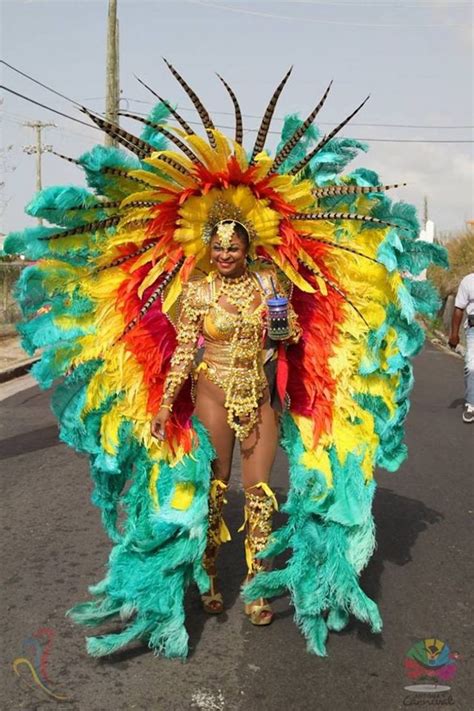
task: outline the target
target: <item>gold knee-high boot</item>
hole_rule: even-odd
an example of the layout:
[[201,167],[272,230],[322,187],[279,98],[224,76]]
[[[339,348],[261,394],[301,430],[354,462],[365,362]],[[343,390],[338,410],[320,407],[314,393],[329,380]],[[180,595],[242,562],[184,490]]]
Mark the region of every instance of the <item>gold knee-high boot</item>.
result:
[[[257,573],[268,569],[268,564],[263,560],[257,557],[257,554],[266,548],[272,529],[272,517],[274,510],[279,510],[275,495],[267,483],[261,482],[244,490],[245,498],[245,518],[243,527],[246,531],[245,544],[245,550],[248,573],[245,582],[249,582]],[[265,599],[261,598],[245,605],[245,612],[253,625],[267,625],[271,623],[273,616],[271,607]],[[255,493],[256,489],[260,493]]]
[[216,560],[221,543],[228,542],[231,538],[229,531],[224,521],[222,513],[223,507],[226,502],[225,495],[228,485],[224,481],[214,478],[211,482],[209,499],[207,543],[203,559],[203,565],[209,577],[210,583],[209,592],[201,596],[201,598],[204,610],[210,614],[219,614],[224,610],[222,594],[216,590]]

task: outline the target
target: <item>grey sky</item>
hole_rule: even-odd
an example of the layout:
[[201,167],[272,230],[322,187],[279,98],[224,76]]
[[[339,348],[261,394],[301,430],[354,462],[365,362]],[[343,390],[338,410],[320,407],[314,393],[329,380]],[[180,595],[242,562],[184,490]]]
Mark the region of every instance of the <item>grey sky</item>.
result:
[[[178,68],[206,104],[218,125],[232,125],[230,102],[214,73],[220,72],[236,91],[245,116],[260,116],[274,87],[292,63],[295,69],[277,107],[276,117],[297,111],[308,114],[330,80],[334,79],[333,91],[320,117],[325,131],[348,114],[369,92],[372,98],[344,134],[360,138],[419,139],[435,141],[472,141],[473,107],[472,3],[464,0],[344,0],[240,1],[196,0],[119,0],[122,107],[145,112],[150,106],[150,95],[133,79],[134,72],[182,108],[187,119],[193,119],[189,101],[161,61],[163,55]],[[5,0],[1,1],[2,58],[96,110],[104,109],[106,0]],[[396,192],[397,198],[422,205],[423,194],[429,197],[430,214],[439,230],[457,229],[473,216],[473,143],[396,143],[372,142],[369,151],[349,167],[364,165],[378,171],[384,182],[408,182],[410,187]],[[58,127],[44,132],[44,141],[69,156],[77,156],[102,137],[100,133],[53,115],[6,94],[2,109],[2,145],[14,144],[6,159],[15,172],[7,172],[5,195],[9,201],[3,217],[3,232],[31,224],[22,209],[35,190],[34,157],[23,153],[22,147],[33,142],[32,130],[21,125],[26,120],[54,121]],[[75,108],[5,69],[1,83],[76,116]],[[43,158],[43,185],[81,182],[80,171],[48,153]],[[257,117],[244,119],[247,129],[258,127]],[[255,133],[246,133],[246,146],[251,146]],[[424,126],[419,128],[398,128],[395,124]],[[275,120],[271,128],[278,131],[282,121]],[[431,126],[465,126],[446,129]]]

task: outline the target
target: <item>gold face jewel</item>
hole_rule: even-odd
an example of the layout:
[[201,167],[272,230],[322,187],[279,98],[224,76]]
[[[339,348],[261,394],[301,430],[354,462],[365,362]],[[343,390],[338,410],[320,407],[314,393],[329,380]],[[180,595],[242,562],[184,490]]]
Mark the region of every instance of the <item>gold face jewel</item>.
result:
[[234,221],[222,221],[217,224],[217,229],[216,231],[220,241],[221,246],[226,250],[230,248],[231,244],[232,236],[234,235],[235,223]]
[[212,235],[217,225],[221,222],[226,222],[231,221],[242,226],[248,234],[250,243],[258,237],[257,233],[251,221],[247,219],[243,212],[237,206],[222,199],[218,199],[213,206],[208,215],[202,234],[202,239],[205,244],[209,244]]

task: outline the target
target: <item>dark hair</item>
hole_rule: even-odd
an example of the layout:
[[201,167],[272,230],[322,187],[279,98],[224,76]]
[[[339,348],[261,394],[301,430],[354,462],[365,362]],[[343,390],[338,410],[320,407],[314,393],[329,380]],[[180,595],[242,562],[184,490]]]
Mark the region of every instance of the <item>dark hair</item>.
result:
[[[246,250],[248,250],[250,244],[250,240],[248,232],[244,226],[237,222],[235,222],[234,231],[235,235],[242,241]],[[218,224],[222,224],[218,222],[213,229],[211,234],[211,238],[215,237],[217,233]],[[223,220],[224,223],[231,222],[235,221],[230,219],[228,220]]]

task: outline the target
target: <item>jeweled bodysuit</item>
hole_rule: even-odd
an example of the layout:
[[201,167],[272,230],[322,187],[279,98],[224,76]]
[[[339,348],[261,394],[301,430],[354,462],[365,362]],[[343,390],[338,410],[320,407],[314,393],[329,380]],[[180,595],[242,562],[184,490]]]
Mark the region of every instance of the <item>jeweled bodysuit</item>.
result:
[[[247,273],[236,279],[220,277],[213,271],[208,277],[190,283],[182,297],[182,305],[177,327],[177,346],[171,361],[171,368],[165,383],[164,397],[173,398],[192,369],[199,342],[199,335],[203,337],[204,352],[201,363],[194,370],[194,375],[201,371],[224,391],[228,423],[240,440],[244,439],[251,431],[257,420],[258,404],[268,384],[263,365],[276,357],[276,348],[265,348],[267,311],[266,299],[271,295],[271,277],[275,280],[274,271]],[[291,339],[294,343],[298,339],[300,330],[293,311],[290,306]],[[237,312],[230,312],[219,303],[222,296]],[[261,302],[255,307],[255,301],[260,294]]]

